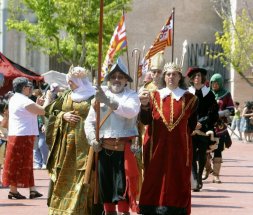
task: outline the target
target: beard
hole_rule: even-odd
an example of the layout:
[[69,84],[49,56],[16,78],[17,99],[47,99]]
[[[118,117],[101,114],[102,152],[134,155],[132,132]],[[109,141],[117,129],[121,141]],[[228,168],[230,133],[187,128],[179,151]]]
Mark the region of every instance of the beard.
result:
[[110,87],[110,88],[112,92],[113,93],[118,94],[116,93],[121,93],[124,89],[125,85],[124,85],[120,83],[113,83],[115,84],[111,84]]

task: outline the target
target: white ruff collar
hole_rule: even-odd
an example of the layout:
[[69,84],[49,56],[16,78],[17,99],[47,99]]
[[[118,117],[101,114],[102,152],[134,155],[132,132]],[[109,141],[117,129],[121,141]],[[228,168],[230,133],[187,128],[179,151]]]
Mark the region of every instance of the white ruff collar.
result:
[[178,87],[176,89],[170,90],[170,89],[166,87],[157,91],[160,93],[160,98],[163,99],[170,95],[171,93],[173,97],[173,98],[177,100],[178,102],[180,99],[187,91]]
[[[201,89],[203,97],[204,97],[209,93],[210,89],[210,88],[205,85],[201,88]],[[188,91],[193,94],[195,95],[196,91],[196,87],[195,89],[192,85],[191,87],[189,87]]]

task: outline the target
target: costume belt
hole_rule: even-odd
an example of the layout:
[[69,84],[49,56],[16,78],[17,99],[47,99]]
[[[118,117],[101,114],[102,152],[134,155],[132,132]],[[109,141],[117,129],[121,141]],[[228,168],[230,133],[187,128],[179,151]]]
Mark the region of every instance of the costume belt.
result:
[[131,143],[131,138],[125,137],[127,138],[114,138],[102,139],[102,147],[109,150],[118,151],[124,151],[125,145],[125,144],[130,143]]

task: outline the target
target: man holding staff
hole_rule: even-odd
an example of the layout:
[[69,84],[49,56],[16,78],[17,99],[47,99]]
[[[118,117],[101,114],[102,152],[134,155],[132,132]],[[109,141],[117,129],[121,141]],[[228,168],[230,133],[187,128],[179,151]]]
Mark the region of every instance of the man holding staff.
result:
[[93,148],[95,152],[99,152],[98,168],[99,186],[99,190],[104,207],[105,213],[107,215],[117,214],[116,209],[116,205],[118,205],[118,212],[121,214],[129,214],[129,206],[134,211],[136,211],[136,197],[138,193],[138,179],[139,175],[136,160],[130,148],[132,141],[138,134],[136,123],[136,119],[140,109],[140,102],[137,93],[127,87],[127,82],[132,82],[132,78],[128,75],[128,71],[126,67],[120,59],[118,59],[117,63],[113,65],[109,73],[105,77],[105,81],[108,81],[108,86],[102,88],[97,87],[95,99],[100,102],[100,108],[101,122],[105,121],[100,128],[99,135],[100,141],[96,141],[96,112],[94,108],[91,108],[85,122],[85,131],[89,143]]

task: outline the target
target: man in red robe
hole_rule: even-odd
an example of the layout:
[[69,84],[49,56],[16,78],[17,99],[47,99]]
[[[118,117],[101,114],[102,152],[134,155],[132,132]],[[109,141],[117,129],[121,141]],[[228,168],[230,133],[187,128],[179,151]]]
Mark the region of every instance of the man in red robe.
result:
[[151,125],[145,136],[144,143],[149,142],[150,147],[147,150],[144,146],[144,151],[145,155],[149,149],[149,156],[146,160],[144,171],[144,179],[141,192],[139,204],[141,214],[150,215],[160,214],[163,215],[189,215],[191,212],[191,181],[190,181],[192,161],[192,151],[191,134],[195,127],[197,122],[197,117],[196,112],[198,101],[196,96],[188,92],[185,87],[184,80],[180,67],[172,62],[164,66],[164,79],[166,84],[165,88],[152,92],[146,91],[140,92],[141,108],[140,117],[142,122],[146,125]]

